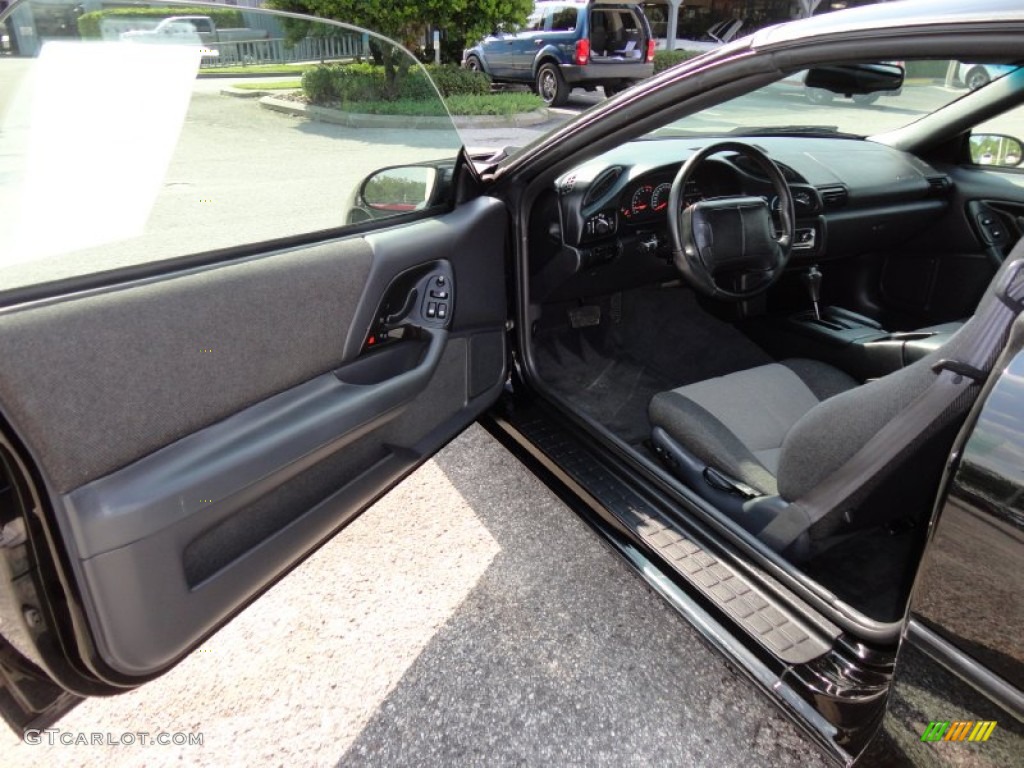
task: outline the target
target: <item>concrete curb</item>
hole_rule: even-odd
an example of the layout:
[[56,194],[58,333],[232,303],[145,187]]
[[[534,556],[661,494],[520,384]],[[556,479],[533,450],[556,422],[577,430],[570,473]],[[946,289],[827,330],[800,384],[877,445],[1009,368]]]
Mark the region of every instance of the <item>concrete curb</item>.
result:
[[258,90],[243,89],[231,86],[220,89],[220,94],[237,98],[254,98],[272,95],[272,91],[268,90]]
[[[243,92],[247,95],[253,93],[261,96],[259,103],[262,107],[285,114],[355,128],[444,129],[452,125],[448,118],[437,116],[380,115],[345,112],[341,110],[305,104],[269,95],[260,95],[264,92]],[[547,109],[542,108],[535,111],[504,116],[491,115],[471,116],[453,116],[455,127],[475,128],[486,127],[522,127],[543,124],[552,118]]]
[[303,73],[302,69],[296,68],[295,73],[287,72],[275,72],[237,73],[212,71],[201,69],[196,76],[199,79],[208,79],[212,80],[221,79],[257,79],[269,77],[301,77]]

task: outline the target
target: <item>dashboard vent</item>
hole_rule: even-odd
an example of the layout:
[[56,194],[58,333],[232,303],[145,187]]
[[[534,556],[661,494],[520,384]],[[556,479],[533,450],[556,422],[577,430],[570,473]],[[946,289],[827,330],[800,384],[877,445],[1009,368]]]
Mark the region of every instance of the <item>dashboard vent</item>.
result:
[[587,205],[598,200],[611,190],[621,174],[623,169],[621,167],[615,166],[603,172],[592,182],[583,200],[583,205]]
[[574,190],[577,178],[575,174],[572,174],[564,179],[559,186],[559,193],[562,195],[566,195],[570,193]]
[[948,176],[936,176],[934,177],[928,177],[927,181],[933,194],[944,196],[951,191],[953,186],[952,181]]
[[819,190],[823,204],[826,209],[842,207],[847,203],[849,194],[846,188],[840,185],[819,188]]

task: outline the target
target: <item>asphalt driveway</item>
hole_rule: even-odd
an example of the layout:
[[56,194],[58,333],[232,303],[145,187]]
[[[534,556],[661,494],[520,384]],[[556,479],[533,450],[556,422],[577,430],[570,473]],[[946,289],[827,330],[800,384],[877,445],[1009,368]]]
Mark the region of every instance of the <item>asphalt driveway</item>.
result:
[[826,763],[803,736],[657,597],[572,513],[484,431],[474,425],[167,675],[133,694],[81,704],[59,724],[64,734],[112,734],[114,742],[127,732],[202,733],[203,746],[71,746],[21,743],[6,730],[0,739],[5,766],[237,765],[522,766],[818,766]]

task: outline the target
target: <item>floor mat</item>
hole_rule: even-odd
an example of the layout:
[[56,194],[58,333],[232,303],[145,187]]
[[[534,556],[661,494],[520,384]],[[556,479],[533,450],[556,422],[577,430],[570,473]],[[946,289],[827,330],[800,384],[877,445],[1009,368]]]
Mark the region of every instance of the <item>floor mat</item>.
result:
[[647,417],[647,404],[656,393],[705,379],[772,362],[768,354],[732,326],[710,315],[699,306],[692,291],[679,287],[639,289],[622,294],[621,322],[612,322],[607,304],[603,305],[601,325],[579,329],[570,329],[561,309],[534,338],[539,373],[546,382],[590,416],[631,445],[638,445],[650,436],[651,427]]

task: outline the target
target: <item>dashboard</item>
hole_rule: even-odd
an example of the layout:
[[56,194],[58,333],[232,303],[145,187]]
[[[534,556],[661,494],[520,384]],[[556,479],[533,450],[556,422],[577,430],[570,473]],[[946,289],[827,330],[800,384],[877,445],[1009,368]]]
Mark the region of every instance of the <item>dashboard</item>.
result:
[[[674,276],[668,232],[669,198],[674,180],[684,161],[694,152],[720,139],[660,138],[632,141],[559,176],[545,202],[535,208],[530,228],[544,244],[534,256],[545,263],[531,267],[546,276],[535,288],[542,295],[583,295],[619,284],[638,284]],[[900,238],[908,239],[947,211],[953,187],[949,177],[910,154],[876,143],[860,139],[780,136],[751,139],[780,169],[793,195],[796,220],[791,264],[796,267],[814,262],[848,257],[875,247],[892,247]],[[727,152],[711,156],[697,169],[683,193],[684,205],[723,196],[748,195],[764,197],[775,211],[778,203],[774,188],[762,170],[745,156]]]

